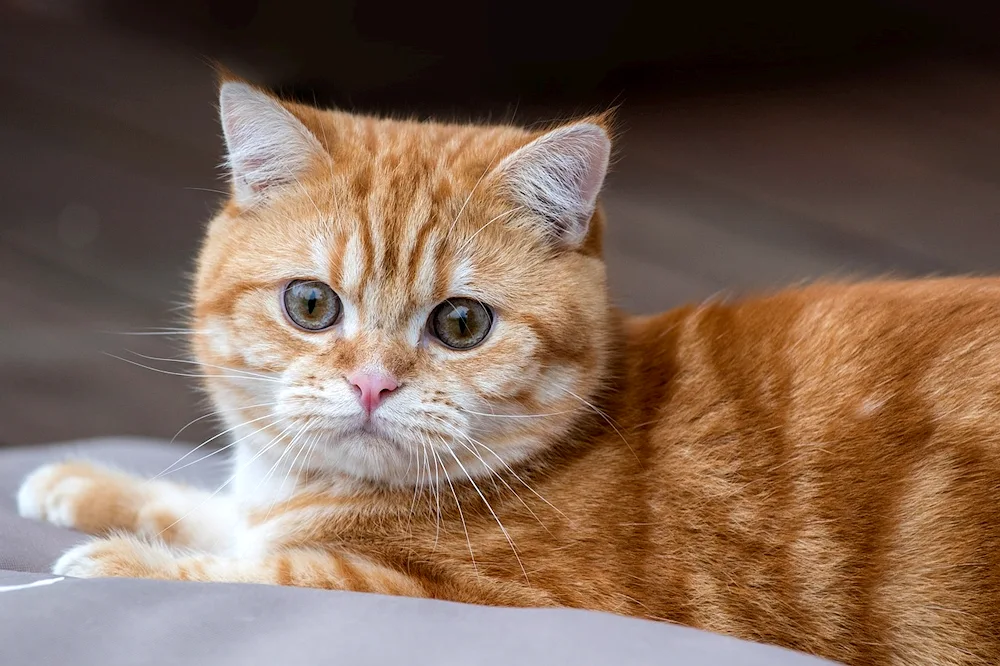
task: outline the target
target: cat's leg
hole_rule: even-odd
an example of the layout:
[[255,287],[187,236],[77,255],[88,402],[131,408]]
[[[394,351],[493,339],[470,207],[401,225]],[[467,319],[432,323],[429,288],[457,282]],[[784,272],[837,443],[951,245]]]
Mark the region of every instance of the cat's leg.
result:
[[230,547],[234,539],[238,523],[234,505],[228,498],[187,486],[163,480],[147,480],[124,472],[85,462],[70,461],[46,465],[36,470],[25,479],[17,495],[19,513],[25,517],[42,520],[96,535],[125,532],[163,541],[172,545],[219,553]]
[[241,558],[205,553],[179,553],[163,544],[125,535],[96,539],[67,551],[53,566],[53,574],[77,577],[123,577],[212,582],[242,582],[336,589],[419,597],[429,596],[426,587],[414,577],[354,555],[318,549],[299,548],[284,550],[252,558]]
[[123,577],[210,582],[228,582],[270,584],[378,593],[401,596],[433,598],[490,605],[536,607],[560,605],[557,598],[544,590],[510,580],[498,580],[456,567],[450,574],[439,571],[432,577],[425,578],[390,567],[357,554],[314,548],[291,548],[243,558],[205,553],[179,553],[162,544],[148,542],[136,537],[121,536],[104,539],[97,539],[72,549],[60,558],[52,569],[54,574],[77,577]]

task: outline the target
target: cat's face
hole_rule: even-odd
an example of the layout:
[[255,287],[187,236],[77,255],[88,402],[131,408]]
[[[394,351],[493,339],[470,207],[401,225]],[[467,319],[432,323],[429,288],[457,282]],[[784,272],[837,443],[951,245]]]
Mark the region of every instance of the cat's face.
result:
[[222,90],[222,114],[234,180],[234,198],[211,225],[199,262],[194,298],[196,352],[209,378],[209,391],[244,447],[270,461],[282,455],[294,465],[397,485],[431,482],[436,477],[483,477],[541,449],[567,430],[596,391],[606,361],[608,308],[594,207],[607,164],[608,140],[602,128],[586,122],[539,135],[508,127],[462,127],[379,120],[280,104],[243,84],[227,83]]

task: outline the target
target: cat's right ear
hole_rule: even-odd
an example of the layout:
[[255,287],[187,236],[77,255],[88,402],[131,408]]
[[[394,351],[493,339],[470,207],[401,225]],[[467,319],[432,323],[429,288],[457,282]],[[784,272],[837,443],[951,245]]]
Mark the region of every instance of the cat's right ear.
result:
[[611,145],[607,130],[596,122],[586,121],[562,127],[546,133],[504,159],[496,169],[506,190],[522,206],[536,214],[550,237],[562,247],[577,248],[585,241],[608,167]]
[[231,174],[234,197],[240,206],[249,207],[260,201],[273,188],[292,182],[313,165],[317,159],[329,159],[319,141],[293,114],[272,97],[243,82],[227,81],[221,84],[219,96],[220,117],[227,150],[227,163]]

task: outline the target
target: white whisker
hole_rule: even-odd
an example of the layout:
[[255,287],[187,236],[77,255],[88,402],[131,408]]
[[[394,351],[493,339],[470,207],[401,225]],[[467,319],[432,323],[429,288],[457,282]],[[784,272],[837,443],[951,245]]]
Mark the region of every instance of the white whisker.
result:
[[511,209],[494,217],[484,224],[474,233],[464,241],[462,245],[458,248],[458,252],[460,252],[469,245],[478,234],[493,223],[504,217],[521,211],[524,208],[519,206],[513,209]]
[[[469,535],[463,511],[456,491],[444,464],[441,460],[437,452],[432,449],[432,453],[436,457],[444,472],[444,476],[450,487],[459,513],[460,519],[466,538],[472,565],[478,577],[479,574],[478,567],[475,559],[470,536]],[[447,446],[443,439],[441,441],[442,445]]]
[[411,501],[411,505],[409,511],[409,524],[412,529],[412,520],[416,505],[417,498],[420,492],[420,488],[422,475],[422,470],[419,464],[420,460],[419,456],[412,447],[408,447],[409,458],[409,462],[407,470],[407,476],[415,459],[417,466],[417,478],[414,484],[414,492]]
[[472,188],[464,201],[452,223],[445,235],[446,239],[451,233],[458,222],[471,199],[481,183],[490,172],[500,153],[497,153],[491,160],[487,167]]
[[192,191],[197,191],[217,194],[225,196],[230,196],[232,193],[210,188],[198,187],[184,187],[181,189]]
[[[434,473],[435,495],[437,513],[434,549],[436,550],[438,544],[442,519],[440,497],[440,488],[438,471],[440,466],[440,462],[433,450],[433,448],[428,444],[435,462]],[[425,437],[421,434],[422,439]]]
[[[425,471],[426,471],[426,483],[429,487],[431,480],[431,472],[429,462],[429,457],[427,451],[427,446],[422,436],[421,439],[421,446]],[[428,508],[432,507],[430,495],[428,493]]]
[[275,414],[266,414],[266,415],[244,422],[220,432],[212,436],[186,453],[173,463],[158,474],[148,480],[154,480],[168,473],[189,456],[216,439],[241,427],[268,418],[273,418]]
[[[264,518],[264,523],[268,520],[271,513],[278,500],[282,495],[286,483],[294,470],[298,457],[305,448],[300,444],[295,456],[286,471],[286,474],[277,490],[273,495],[271,504]],[[299,438],[311,424],[307,421],[296,433],[289,442],[285,445],[285,449],[279,457],[278,464],[283,459],[285,455],[296,443]]]
[[[468,441],[472,448],[461,441],[458,442],[478,459],[494,477],[500,481],[521,503],[525,508],[540,525],[547,532],[551,535],[552,533],[515,489],[511,487],[508,483],[475,449],[476,445],[481,443],[462,432],[453,426],[442,420],[437,419],[440,423]],[[526,487],[528,485],[521,481]]]
[[[260,480],[255,488],[255,492],[261,488],[270,478],[284,457],[291,448],[286,445],[277,459],[265,474]],[[277,444],[279,440],[295,427],[294,423],[288,426],[271,441],[263,450],[266,450]],[[301,432],[305,425],[298,431]]]
[[491,514],[497,523],[502,533],[506,538],[527,582],[530,586],[530,581],[513,541],[507,530],[478,486],[473,478],[468,472],[458,457],[452,449],[446,445],[447,451],[450,453],[464,473],[477,493],[483,501]]
[[575,412],[578,408],[547,413],[535,414],[502,414],[477,412],[460,407],[456,408],[462,412],[478,416],[498,418],[511,418],[515,419],[528,418],[539,418],[566,414]]
[[[276,425],[284,419],[279,417],[278,419],[258,429],[251,433],[240,438],[205,455],[178,467],[171,467],[149,480],[154,480],[168,474],[173,473],[191,466],[203,461],[235,446],[239,443],[267,429]],[[175,465],[189,455],[209,442],[225,433],[225,431],[204,442],[173,464]],[[267,418],[274,418],[274,414],[268,414],[263,417],[249,421],[240,426],[244,425]]]
[[550,502],[541,495],[517,474],[505,460],[497,453],[483,442],[477,440],[477,444],[485,449],[490,453],[495,456],[500,463],[527,489],[566,520],[569,520],[567,516]]
[[[529,513],[551,537],[552,533],[527,503],[508,483],[499,473],[494,470],[476,450],[462,442],[458,442],[465,448],[475,456],[489,471],[493,477],[497,479],[513,494]],[[470,445],[473,440],[470,439]],[[476,445],[472,444],[473,448]]]
[[248,376],[277,381],[275,378],[253,372],[231,367],[212,364],[184,359],[167,358],[150,356],[129,350],[128,352],[141,358],[152,361],[180,363],[230,371],[244,374]]
[[199,374],[175,372],[160,369],[145,365],[107,352],[103,352],[105,355],[141,368],[168,375],[191,378],[222,378],[236,380],[248,380],[267,381],[281,384],[280,380],[268,378],[248,376],[230,375],[218,374],[214,375],[208,374]]
[[[219,415],[227,411],[226,409],[221,409],[206,414],[196,418],[189,422],[174,434],[169,443],[174,443],[179,435],[186,429],[195,423],[210,417]],[[236,411],[242,411],[248,409],[254,408],[275,406],[281,403],[277,401],[272,402],[238,407]],[[183,457],[176,462],[179,462],[185,458]]]
[[101,330],[96,332],[108,335],[137,336],[174,336],[195,335],[204,334],[201,332],[188,329],[168,329],[164,328],[159,330],[137,331],[113,331]]
[[277,439],[271,441],[271,443],[256,454],[221,484],[218,488],[205,498],[195,507],[163,529],[155,536],[160,537],[166,532],[201,508],[215,497],[237,478],[240,472],[256,460],[272,446]]
[[602,411],[584,399],[567,389],[557,386],[557,388],[572,396],[588,407],[605,420],[615,431],[627,447],[638,462],[642,462],[640,458],[610,417]]

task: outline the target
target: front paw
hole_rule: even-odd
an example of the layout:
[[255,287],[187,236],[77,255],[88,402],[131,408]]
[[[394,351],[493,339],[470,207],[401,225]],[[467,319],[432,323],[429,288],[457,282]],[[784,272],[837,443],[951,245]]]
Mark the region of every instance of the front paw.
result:
[[179,571],[172,553],[166,547],[127,537],[115,537],[107,539],[96,539],[70,549],[54,564],[52,571],[57,575],[82,578],[113,577],[176,579]]
[[135,511],[140,499],[132,477],[116,471],[81,462],[65,462],[46,465],[37,469],[24,480],[17,494],[18,512],[23,517],[46,521],[59,526],[75,528],[91,534],[105,533],[114,529],[128,529],[134,521]]

